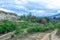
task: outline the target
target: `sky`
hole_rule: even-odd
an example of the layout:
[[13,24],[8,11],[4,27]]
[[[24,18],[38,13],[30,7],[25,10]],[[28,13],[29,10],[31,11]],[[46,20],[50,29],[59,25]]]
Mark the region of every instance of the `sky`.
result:
[[30,11],[33,15],[38,16],[48,16],[55,15],[60,13],[60,0],[0,0],[0,10],[6,11],[9,12],[15,13],[19,15],[25,15],[23,14],[27,15]]

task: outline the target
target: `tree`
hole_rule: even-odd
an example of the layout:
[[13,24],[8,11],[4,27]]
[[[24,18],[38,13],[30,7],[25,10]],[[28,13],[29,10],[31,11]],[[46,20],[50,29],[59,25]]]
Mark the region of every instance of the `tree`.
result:
[[40,18],[39,17],[38,22],[43,24],[47,23],[47,20],[44,18]]
[[49,17],[48,17],[43,17],[46,19],[47,23],[52,21],[51,20]]

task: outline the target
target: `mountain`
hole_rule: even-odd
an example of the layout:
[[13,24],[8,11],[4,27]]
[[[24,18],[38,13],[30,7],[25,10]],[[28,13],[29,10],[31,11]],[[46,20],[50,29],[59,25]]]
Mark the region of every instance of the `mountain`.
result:
[[52,17],[52,20],[56,21],[60,21],[60,14],[56,14],[56,15],[49,16],[51,19]]
[[6,20],[4,19],[13,20],[17,20],[18,15],[14,13],[7,12],[0,10],[0,20]]

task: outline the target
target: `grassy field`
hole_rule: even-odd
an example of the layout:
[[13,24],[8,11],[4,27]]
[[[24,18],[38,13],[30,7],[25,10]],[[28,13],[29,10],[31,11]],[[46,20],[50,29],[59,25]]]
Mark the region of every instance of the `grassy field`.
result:
[[[18,22],[18,25],[16,29],[16,33],[15,34],[22,34],[26,29],[27,33],[34,33],[34,32],[46,32],[46,31],[50,31],[50,30],[57,30],[59,28],[59,25],[60,23],[53,24],[53,23],[48,23],[44,25],[44,24],[40,24],[40,23],[32,23],[32,22]],[[58,24],[58,25],[57,25]],[[57,26],[57,27],[56,27]]]
[[0,22],[1,23],[0,26],[0,34],[2,34],[10,32],[15,30],[15,33],[10,37],[18,36],[26,34],[38,33],[38,32],[42,33],[43,32],[47,32],[59,29],[60,27],[60,22],[54,23],[48,22],[50,23],[43,24],[35,22],[36,23],[30,22],[25,21],[27,22],[18,22],[6,21],[2,21],[4,22]]
[[14,31],[16,28],[16,22],[9,21],[7,20],[3,20],[5,21],[1,21],[0,24],[0,34],[5,34],[9,32]]

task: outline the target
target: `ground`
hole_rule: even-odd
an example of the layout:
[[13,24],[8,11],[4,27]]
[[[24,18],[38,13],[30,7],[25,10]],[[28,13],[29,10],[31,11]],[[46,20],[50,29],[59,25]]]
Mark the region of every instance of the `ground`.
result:
[[36,33],[23,35],[20,37],[16,37],[12,39],[8,39],[11,40],[60,40],[60,38],[58,38],[57,34],[56,36],[57,30],[53,31],[48,33],[49,32],[45,33],[42,32],[41,34],[40,32]]

